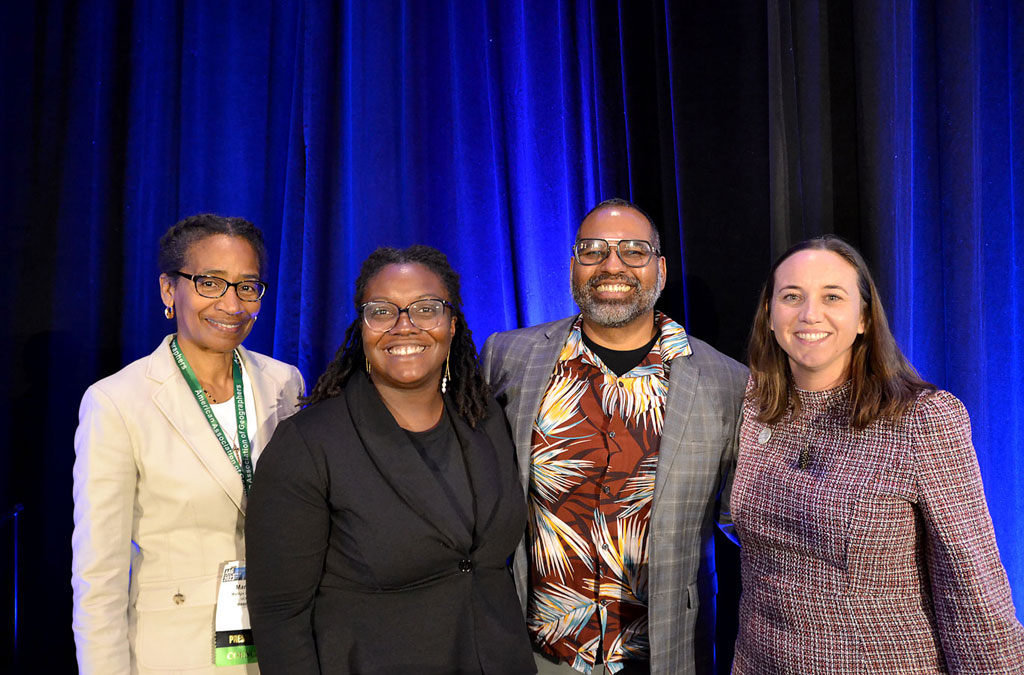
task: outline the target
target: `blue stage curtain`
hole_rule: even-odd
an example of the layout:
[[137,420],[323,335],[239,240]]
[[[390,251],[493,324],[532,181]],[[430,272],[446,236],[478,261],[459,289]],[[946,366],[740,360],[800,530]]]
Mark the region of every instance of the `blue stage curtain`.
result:
[[905,354],[925,378],[959,396],[971,414],[973,435],[1001,555],[1012,585],[1018,617],[1024,617],[1024,361],[1024,62],[1024,2],[1001,0],[806,2],[773,0],[769,4],[773,245],[778,253],[794,241],[825,232],[837,232],[859,245],[873,267],[894,333]]
[[[247,346],[299,365],[310,382],[323,370],[353,317],[352,287],[361,261],[375,246],[427,243],[443,249],[463,276],[466,315],[479,343],[492,332],[561,317],[574,311],[568,289],[569,248],[581,215],[599,199],[624,195],[648,209],[660,225],[670,276],[660,307],[726,352],[741,359],[757,293],[774,253],[816,232],[835,230],[862,247],[878,274],[900,343],[924,375],[963,398],[970,412],[999,542],[1020,607],[1024,607],[1024,485],[1020,465],[1024,396],[1019,351],[1022,244],[1014,234],[1022,214],[1022,43],[1019,2],[822,2],[711,3],[518,0],[299,1],[44,0],[0,5],[0,87],[0,203],[4,209],[0,347],[0,510],[23,501],[22,646],[50,646],[51,671],[73,671],[68,622],[72,443],[78,401],[87,385],[148,353],[173,326],[162,317],[155,260],[158,236],[177,219],[202,210],[248,217],[268,235],[270,292]],[[0,613],[9,607],[9,555],[0,560]],[[11,631],[0,629],[0,671],[10,647]],[[738,582],[726,573],[718,597],[736,593]]]
[[[88,384],[149,353],[174,324],[165,320],[157,290],[156,245],[162,231],[184,215],[205,211],[248,217],[265,231],[270,255],[268,296],[247,346],[299,365],[311,384],[323,369],[354,316],[352,288],[361,260],[378,245],[433,244],[447,253],[463,278],[465,312],[479,344],[492,332],[566,316],[575,311],[568,288],[569,249],[580,218],[596,201],[613,196],[632,198],[650,211],[660,225],[670,273],[661,307],[740,359],[754,296],[767,258],[768,232],[746,226],[762,222],[768,199],[766,158],[764,8],[760,6],[686,7],[675,3],[423,0],[247,2],[53,0],[0,6],[0,80],[8,102],[0,112],[0,200],[5,210],[0,383],[7,404],[0,411],[0,508],[23,501],[22,666],[26,647],[50,644],[50,669],[69,673],[75,667],[68,623],[72,441],[79,399]],[[10,556],[0,559],[0,608],[10,607]],[[0,671],[11,653],[11,631],[0,630]],[[735,597],[738,581],[722,584]]]

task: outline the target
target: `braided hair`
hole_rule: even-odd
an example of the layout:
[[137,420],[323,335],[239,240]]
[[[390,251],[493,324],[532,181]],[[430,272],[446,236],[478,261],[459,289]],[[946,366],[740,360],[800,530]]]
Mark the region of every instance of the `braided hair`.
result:
[[[449,356],[450,381],[449,390],[458,414],[473,428],[485,417],[490,389],[480,373],[476,350],[470,330],[463,314],[459,278],[444,253],[426,245],[414,245],[403,249],[384,247],[376,249],[363,263],[355,285],[354,304],[358,310],[363,301],[366,287],[370,280],[386,267],[392,265],[417,263],[429,269],[439,277],[448,294],[456,324]],[[362,341],[362,318],[359,312],[346,331],[342,344],[308,396],[301,400],[306,405],[338,396],[351,376],[361,370],[365,359]]]

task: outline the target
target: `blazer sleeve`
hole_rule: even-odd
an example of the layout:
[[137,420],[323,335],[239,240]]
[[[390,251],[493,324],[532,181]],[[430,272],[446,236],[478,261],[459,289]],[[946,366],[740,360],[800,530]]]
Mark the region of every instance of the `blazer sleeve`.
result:
[[326,467],[316,461],[297,426],[287,419],[279,427],[262,455],[248,500],[246,522],[247,599],[261,670],[268,673],[299,674],[320,672],[312,619],[313,603],[323,571],[330,524]]
[[491,385],[496,381],[495,362],[496,334],[492,334],[485,342],[483,347],[480,352],[480,365],[481,373],[486,381]]
[[137,475],[129,429],[115,401],[94,384],[82,399],[74,444],[76,455],[73,470],[74,527],[72,538],[73,625],[80,673],[129,674],[128,611],[134,498]]
[[941,391],[922,400],[915,411],[915,454],[920,506],[926,534],[926,561],[930,573],[932,597],[942,648],[950,673],[1017,673],[1024,662],[1024,629],[1017,620],[1006,574],[1000,561],[991,520],[985,499],[979,467],[971,439],[969,417],[962,403],[949,393]]
[[740,541],[736,533],[731,511],[731,495],[737,462],[739,439],[739,434],[742,422],[742,409],[736,412],[734,430],[730,438],[729,443],[722,456],[722,474],[718,520],[719,529],[735,544],[739,545]]
[[729,371],[729,394],[724,405],[733,423],[733,431],[722,454],[718,522],[720,530],[736,545],[741,545],[733,522],[731,508],[731,495],[737,463],[740,433],[743,419],[743,403],[745,394],[750,384],[748,370],[736,363]]

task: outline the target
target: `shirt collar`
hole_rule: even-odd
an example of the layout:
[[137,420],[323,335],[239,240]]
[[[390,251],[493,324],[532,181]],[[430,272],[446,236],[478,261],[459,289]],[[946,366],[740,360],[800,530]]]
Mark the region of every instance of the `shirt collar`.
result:
[[[686,357],[692,355],[692,349],[689,344],[687,335],[683,326],[673,320],[663,313],[656,310],[654,320],[660,331],[659,339],[652,348],[652,352],[659,351],[661,362],[667,364],[677,357]],[[600,362],[586,346],[582,339],[582,315],[579,315],[574,323],[559,358],[560,361],[568,361],[581,357],[590,364],[603,367]]]

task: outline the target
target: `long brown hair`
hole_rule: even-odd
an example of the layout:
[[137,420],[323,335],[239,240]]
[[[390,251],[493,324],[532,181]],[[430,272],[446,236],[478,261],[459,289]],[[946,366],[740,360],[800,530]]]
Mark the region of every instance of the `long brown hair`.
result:
[[858,335],[853,343],[850,370],[852,382],[850,423],[854,428],[862,429],[878,419],[896,420],[908,410],[922,390],[934,391],[936,387],[922,379],[900,350],[890,330],[881,300],[866,263],[857,250],[838,237],[828,235],[804,241],[790,248],[775,261],[761,292],[748,346],[749,363],[753,384],[748,396],[758,410],[757,421],[773,425],[783,418],[791,407],[795,413],[799,412],[799,400],[795,393],[788,359],[771,330],[771,313],[776,271],[780,264],[797,252],[810,249],[832,251],[856,269],[865,325],[863,334]]

